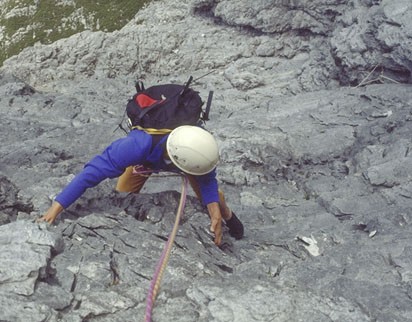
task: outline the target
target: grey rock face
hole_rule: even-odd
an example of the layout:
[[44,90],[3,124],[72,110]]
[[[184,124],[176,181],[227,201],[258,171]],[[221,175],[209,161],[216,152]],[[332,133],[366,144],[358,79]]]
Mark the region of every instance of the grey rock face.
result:
[[[320,89],[339,83],[343,85],[356,85],[362,82],[371,83],[393,82],[410,83],[411,65],[410,55],[411,5],[407,0],[395,4],[391,1],[327,1],[323,0],[297,3],[280,1],[259,1],[249,2],[241,0],[216,2],[203,0],[169,5],[167,14],[161,9],[151,7],[138,13],[135,19],[119,32],[107,33],[86,31],[49,46],[36,46],[5,62],[5,70],[11,65],[14,74],[36,86],[56,87],[61,80],[89,77],[119,77],[127,75],[140,78],[152,74],[160,78],[175,76],[175,70],[199,70],[226,67],[235,62],[244,74],[238,76],[253,79],[252,84],[267,85],[275,84],[275,89],[295,93],[299,91]],[[283,70],[286,75],[281,74],[274,78],[273,74]],[[190,33],[192,29],[202,30],[194,35]],[[287,63],[286,71],[277,66]],[[217,19],[221,24],[213,24],[211,18]],[[189,11],[204,18],[188,15]],[[173,30],[169,27],[172,20],[174,25]],[[258,57],[272,57],[272,59],[262,59]],[[283,80],[289,83],[286,89]]]
[[[335,60],[342,68],[343,76],[343,82],[355,84],[362,80],[362,69],[372,72],[367,81],[382,81],[387,77],[399,82],[411,83],[411,73],[410,46],[406,45],[411,40],[411,3],[407,1],[397,2],[395,7],[392,1],[382,1],[378,4],[374,4],[365,8],[356,8],[350,14],[346,13],[341,17],[342,28],[335,30],[331,42]],[[348,69],[358,70],[358,74],[346,73]]]
[[1,264],[0,287],[0,303],[2,303],[2,309],[0,315],[0,320],[11,321],[25,320],[32,321],[39,321],[44,320],[51,315],[50,300],[45,304],[29,301],[28,298],[35,293],[36,285],[39,285],[40,280],[47,278],[50,268],[50,260],[53,254],[63,251],[64,246],[61,235],[47,231],[44,225],[40,226],[26,221],[16,221],[0,227],[0,260]]
[[0,308],[0,321],[142,321],[148,288],[167,236],[172,228],[180,194],[180,179],[158,176],[151,178],[140,195],[125,195],[113,191],[114,180],[108,180],[91,190],[63,213],[55,226],[32,222],[46,210],[54,196],[82,169],[84,163],[115,139],[125,135],[116,129],[136,78],[143,78],[147,85],[162,82],[185,82],[191,73],[196,78],[216,69],[193,84],[205,98],[209,90],[216,91],[208,127],[218,139],[221,155],[218,177],[230,205],[245,225],[245,238],[235,242],[225,230],[223,247],[217,249],[208,230],[210,222],[198,200],[190,194],[154,310],[154,321],[412,321],[411,260],[412,191],[411,178],[412,94],[410,86],[410,5],[408,1],[301,1],[217,1],[153,2],[122,30],[114,33],[82,33],[46,46],[35,46],[8,60],[0,73],[0,130],[3,140],[0,146],[0,212],[3,224],[0,228]]

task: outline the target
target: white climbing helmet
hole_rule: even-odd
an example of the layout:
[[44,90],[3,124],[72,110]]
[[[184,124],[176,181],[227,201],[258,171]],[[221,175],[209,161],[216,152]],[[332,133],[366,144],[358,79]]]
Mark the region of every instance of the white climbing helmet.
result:
[[186,173],[194,175],[203,175],[212,171],[216,166],[219,160],[219,154],[217,142],[211,134],[202,128],[195,126],[184,125],[176,128],[170,134],[167,140],[166,147],[167,152],[173,164]]

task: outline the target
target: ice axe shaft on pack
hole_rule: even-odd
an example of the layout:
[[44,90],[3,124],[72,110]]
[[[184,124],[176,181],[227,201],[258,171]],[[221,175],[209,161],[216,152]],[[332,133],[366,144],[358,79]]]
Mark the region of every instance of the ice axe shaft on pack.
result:
[[184,95],[189,88],[190,85],[193,80],[193,78],[191,75],[185,85],[185,86],[182,91],[181,90],[180,96]]
[[203,112],[202,120],[204,121],[208,121],[209,119],[209,115],[212,101],[214,92],[212,91],[209,92],[207,103],[206,106],[204,114]]

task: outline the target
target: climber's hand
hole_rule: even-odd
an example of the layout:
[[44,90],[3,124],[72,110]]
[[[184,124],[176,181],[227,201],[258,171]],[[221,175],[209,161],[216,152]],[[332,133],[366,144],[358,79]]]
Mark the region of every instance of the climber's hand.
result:
[[220,245],[222,241],[222,218],[219,206],[217,202],[214,202],[207,205],[211,222],[210,231],[215,234],[214,235],[214,241],[217,246],[221,246]]
[[40,222],[44,222],[43,221],[48,223],[51,224],[55,221],[57,217],[63,210],[63,208],[59,203],[55,201],[42,217],[41,217],[36,221]]

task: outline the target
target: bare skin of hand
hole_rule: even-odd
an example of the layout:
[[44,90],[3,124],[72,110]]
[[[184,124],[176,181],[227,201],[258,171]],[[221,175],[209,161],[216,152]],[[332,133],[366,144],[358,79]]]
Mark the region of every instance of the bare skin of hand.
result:
[[215,236],[214,241],[217,246],[221,245],[222,237],[222,217],[219,205],[216,201],[207,205],[208,210],[210,217],[211,223],[210,230]]
[[38,219],[39,222],[45,221],[51,224],[54,222],[57,217],[64,209],[58,202],[54,201],[50,208],[49,208],[43,216]]

